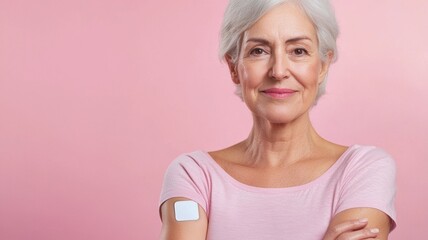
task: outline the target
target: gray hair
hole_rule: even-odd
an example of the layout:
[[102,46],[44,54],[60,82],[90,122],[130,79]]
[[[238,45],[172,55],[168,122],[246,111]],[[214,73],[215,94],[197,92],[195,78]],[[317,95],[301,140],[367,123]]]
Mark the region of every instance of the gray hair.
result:
[[[230,55],[233,62],[237,63],[241,48],[244,32],[257,22],[260,18],[270,10],[280,4],[288,2],[294,2],[303,10],[312,22],[315,28],[317,33],[319,53],[322,61],[325,61],[329,50],[333,53],[332,63],[337,60],[337,50],[336,41],[339,31],[334,12],[329,0],[230,0],[225,12],[220,35],[220,42],[219,55],[220,59],[224,59],[226,55]],[[327,75],[319,87],[315,102],[324,94],[327,80]],[[241,86],[238,84],[235,94],[242,98],[242,93]]]

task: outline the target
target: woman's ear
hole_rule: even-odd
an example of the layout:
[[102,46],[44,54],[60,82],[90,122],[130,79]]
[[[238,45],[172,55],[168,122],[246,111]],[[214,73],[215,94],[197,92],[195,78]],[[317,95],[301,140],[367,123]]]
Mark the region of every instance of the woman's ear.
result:
[[326,55],[326,59],[322,62],[322,65],[319,77],[319,84],[321,84],[324,80],[328,72],[330,64],[331,64],[333,57],[333,53],[332,51],[328,51]]
[[232,81],[236,84],[238,84],[240,83],[237,70],[237,66],[236,65],[232,59],[232,57],[228,54],[226,54],[225,57],[225,59],[228,65],[231,76]]

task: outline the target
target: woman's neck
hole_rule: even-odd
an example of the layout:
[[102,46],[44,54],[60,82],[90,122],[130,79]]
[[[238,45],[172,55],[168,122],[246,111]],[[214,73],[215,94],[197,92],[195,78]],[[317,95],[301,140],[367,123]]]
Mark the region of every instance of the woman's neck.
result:
[[309,118],[309,114],[305,114],[294,121],[289,123],[275,124],[270,122],[265,119],[254,117],[254,122],[252,130],[247,139],[243,142],[244,156],[249,162],[247,163],[254,166],[269,167],[285,165],[290,165],[309,156],[310,153],[325,140],[317,134],[312,125]]

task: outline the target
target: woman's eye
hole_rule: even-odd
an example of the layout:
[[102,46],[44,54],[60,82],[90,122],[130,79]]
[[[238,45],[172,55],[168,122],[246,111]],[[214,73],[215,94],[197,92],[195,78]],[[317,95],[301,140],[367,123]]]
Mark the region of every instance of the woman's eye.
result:
[[252,49],[250,52],[250,55],[254,55],[256,56],[264,54],[266,52],[262,49],[260,48],[254,48],[256,49]]
[[297,56],[305,55],[308,54],[307,50],[306,50],[302,48],[298,48],[294,50],[293,53]]

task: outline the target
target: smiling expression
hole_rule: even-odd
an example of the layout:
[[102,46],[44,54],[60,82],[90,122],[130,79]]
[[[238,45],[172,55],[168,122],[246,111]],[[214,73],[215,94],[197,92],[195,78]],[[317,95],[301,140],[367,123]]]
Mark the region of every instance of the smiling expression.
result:
[[274,123],[283,123],[291,121],[308,112],[316,97],[319,85],[323,80],[329,67],[330,57],[323,63],[319,54],[317,34],[312,22],[298,6],[292,3],[286,3],[278,6],[269,11],[244,33],[240,54],[237,63],[233,63],[230,57],[226,57],[231,71],[233,81],[241,85],[243,99],[255,116],[264,118]]

